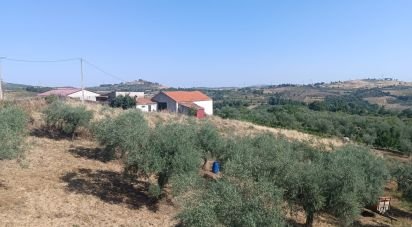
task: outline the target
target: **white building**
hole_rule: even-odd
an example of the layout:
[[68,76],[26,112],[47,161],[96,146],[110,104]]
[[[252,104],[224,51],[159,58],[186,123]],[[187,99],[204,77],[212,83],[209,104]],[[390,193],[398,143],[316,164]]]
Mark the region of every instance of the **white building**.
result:
[[143,98],[144,96],[144,92],[136,92],[120,91],[115,91],[108,94],[109,101],[110,100],[111,100],[115,98],[115,97],[122,96],[129,96],[133,98]]
[[48,96],[52,96],[52,95],[60,97],[66,97],[78,99],[82,100],[83,95],[84,93],[84,100],[89,101],[96,101],[96,97],[100,96],[100,94],[86,90],[78,89],[79,88],[65,87],[61,87],[63,88],[58,88],[42,93],[38,94],[38,96],[44,97]]
[[168,92],[161,92],[152,98],[153,101],[157,102],[157,107],[159,111],[166,110],[170,112],[180,113],[187,114],[192,111],[196,111],[195,115],[199,118],[201,118],[205,115],[213,115],[213,101],[211,98],[199,91],[170,91]]
[[139,109],[144,112],[156,112],[157,110],[157,103],[149,99],[145,98],[137,98],[136,101],[136,108]]

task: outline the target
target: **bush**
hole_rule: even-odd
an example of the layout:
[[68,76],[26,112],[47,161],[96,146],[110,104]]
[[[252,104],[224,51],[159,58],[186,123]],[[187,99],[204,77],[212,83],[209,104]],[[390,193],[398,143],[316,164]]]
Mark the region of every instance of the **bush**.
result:
[[274,188],[270,184],[260,183],[255,183],[252,181],[232,182],[227,179],[223,179],[216,182],[212,182],[208,185],[206,190],[193,198],[184,206],[185,208],[178,216],[184,226],[250,226],[281,226],[285,225],[281,216],[280,207],[281,203],[281,192]]
[[121,95],[116,97],[110,102],[110,106],[112,107],[126,109],[134,108],[136,106],[136,102],[133,98],[128,95],[124,96]]
[[377,157],[371,154],[368,150],[353,146],[348,146],[328,155],[325,161],[327,177],[325,179],[325,186],[326,210],[338,217],[346,224],[351,223],[359,214],[362,207],[375,204],[379,196],[383,193],[384,185],[389,178],[389,174],[383,159]]
[[104,120],[99,122],[93,127],[93,131],[96,138],[100,143],[105,146],[108,157],[113,158],[116,151],[118,149],[123,157],[133,151],[136,159],[140,159],[145,158],[149,136],[149,128],[147,123],[140,111],[132,110],[124,112],[115,118],[107,118]]
[[62,135],[66,136],[70,136],[73,138],[77,130],[81,127],[87,127],[89,123],[92,118],[92,112],[85,109],[85,107],[73,107],[62,102],[52,102],[44,111],[46,124],[49,130],[58,132]]
[[[169,181],[173,176],[178,175],[183,176],[197,173],[201,164],[202,156],[202,152],[197,144],[197,140],[196,126],[194,126],[183,124],[168,124],[157,126],[151,134],[150,137],[147,155],[144,160],[138,155],[138,151],[131,151],[128,160],[128,165],[138,168],[147,164],[147,170],[152,174],[157,175],[159,187],[163,189],[166,184],[170,183]],[[144,162],[148,159],[149,163]]]
[[149,188],[157,198],[160,192],[155,188],[163,189],[166,184],[176,185],[173,192],[184,192],[186,186],[190,186],[197,182],[199,178],[197,174],[203,158],[215,156],[220,143],[220,138],[216,128],[209,124],[196,125],[182,124],[170,124],[158,125],[154,128],[150,129],[144,117],[140,111],[130,110],[112,119],[106,119],[96,124],[93,128],[94,135],[101,144],[104,145],[108,155],[113,158],[116,151],[119,151],[124,158],[126,171],[130,173],[136,173],[148,176],[156,176],[157,182],[157,186],[153,185]]
[[300,143],[293,143],[281,139],[277,139],[270,135],[260,135],[254,138],[235,138],[225,144],[222,167],[225,176],[238,179],[242,181],[251,180],[258,182],[265,182],[284,191],[283,198],[291,205],[298,205],[304,209],[307,215],[307,225],[312,226],[315,215],[320,212],[327,212],[336,216],[345,224],[351,223],[360,212],[361,207],[374,203],[382,191],[388,176],[385,165],[381,159],[375,157],[365,149],[357,147],[345,147],[330,153],[319,151]]
[[24,140],[25,134],[26,125],[28,121],[27,115],[20,109],[16,107],[12,106],[8,106],[0,108],[0,159],[11,159],[17,157],[21,152],[21,146]]
[[395,179],[398,184],[398,190],[402,193],[404,198],[410,201],[412,201],[412,166],[410,163],[406,164],[392,163],[393,164],[391,170],[392,175]]

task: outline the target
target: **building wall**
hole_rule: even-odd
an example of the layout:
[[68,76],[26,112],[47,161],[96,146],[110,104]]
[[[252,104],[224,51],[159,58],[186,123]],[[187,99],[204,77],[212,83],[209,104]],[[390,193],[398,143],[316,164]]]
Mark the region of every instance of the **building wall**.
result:
[[197,105],[204,108],[206,114],[209,115],[213,115],[213,101],[211,100],[207,100],[209,101],[201,101],[193,102]]
[[154,104],[142,105],[136,105],[136,108],[139,109],[144,112],[149,112],[149,105],[150,107],[151,105],[151,110],[150,112],[156,112],[157,110],[157,105],[155,102]]
[[[99,94],[85,90],[84,91],[84,96],[86,101],[96,101],[96,97],[101,95],[99,95]],[[73,98],[80,99],[81,101],[82,97],[82,91],[77,91],[79,92],[76,92],[72,94],[68,95],[68,97]]]
[[118,96],[124,96],[128,95],[133,98],[135,97],[139,98],[143,98],[144,96],[144,92],[135,92],[119,91],[116,91],[112,92],[108,94],[109,100],[111,100]]
[[174,112],[176,113],[178,109],[178,105],[177,104],[174,100],[162,93],[160,93],[158,94],[152,98],[152,100],[158,103],[166,103],[167,105],[167,110],[170,112]]
[[189,114],[189,108],[185,106],[181,105],[178,104],[178,113],[184,114],[187,115]]

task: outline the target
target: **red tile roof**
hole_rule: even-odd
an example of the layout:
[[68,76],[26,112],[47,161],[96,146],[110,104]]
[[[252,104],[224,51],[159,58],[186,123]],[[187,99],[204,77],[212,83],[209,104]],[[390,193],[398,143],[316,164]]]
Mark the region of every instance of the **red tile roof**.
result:
[[136,104],[139,105],[145,105],[154,104],[157,103],[151,100],[152,99],[145,98],[136,98]]
[[207,101],[211,100],[211,98],[199,91],[170,91],[168,92],[162,92],[166,95],[172,99],[177,102],[188,102],[203,101]]
[[42,93],[38,94],[38,96],[48,96],[52,95],[61,96],[67,96],[76,92],[81,91],[81,89],[69,87],[61,87],[63,88],[58,88]]

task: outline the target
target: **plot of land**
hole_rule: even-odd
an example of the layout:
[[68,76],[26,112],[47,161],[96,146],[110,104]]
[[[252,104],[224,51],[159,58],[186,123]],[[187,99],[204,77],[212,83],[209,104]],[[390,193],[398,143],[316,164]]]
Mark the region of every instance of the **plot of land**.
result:
[[1,226],[121,226],[174,226],[176,222],[173,217],[177,210],[165,201],[154,203],[146,196],[146,182],[136,182],[125,180],[122,176],[122,166],[115,161],[106,162],[99,152],[100,150],[94,143],[82,140],[71,141],[67,140],[57,141],[53,139],[30,137],[28,142],[30,147],[26,153],[26,158],[19,163],[15,161],[0,161],[0,218]]
[[[32,135],[28,137],[25,149],[25,157],[19,160],[0,161],[0,226],[176,226],[179,222],[174,218],[180,208],[167,199],[163,199],[158,202],[153,202],[146,194],[148,185],[145,179],[132,180],[124,177],[122,172],[123,167],[120,161],[109,161],[99,146],[91,139],[83,138],[72,141],[68,139],[52,139],[40,133],[36,133],[42,123],[38,108],[32,108],[39,103],[27,103],[26,108],[32,110]],[[233,120],[226,120],[216,117],[211,117],[209,121],[216,125],[223,134],[238,135],[251,135],[263,132],[271,133],[293,140],[305,141],[319,147],[330,148],[342,146],[343,142],[338,138],[324,138],[292,130],[279,129],[260,126],[249,123]],[[411,206],[401,201],[399,196],[389,184],[386,194],[392,197],[394,206],[391,214],[398,219],[392,226],[410,226],[412,217]],[[181,122],[186,121],[187,117],[163,113],[154,113],[145,115],[151,125],[162,121],[173,122]],[[387,226],[391,225],[389,219],[377,215],[373,217],[363,217],[358,220],[357,224],[361,226]],[[329,215],[323,214],[315,218],[315,226],[335,226],[339,225],[334,218]],[[300,227],[305,221],[305,214],[300,211],[295,214],[286,216],[291,223]],[[101,118],[105,111],[98,105],[88,105],[87,107],[95,112],[95,116]],[[375,151],[379,155],[404,160],[406,157],[393,157],[392,153],[380,151]],[[113,111],[109,109],[106,114],[117,114],[120,110]]]

